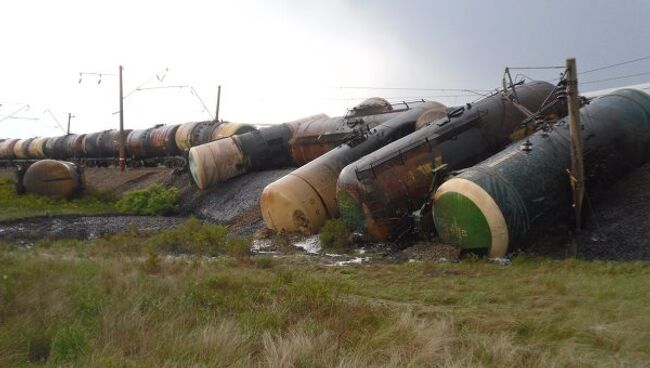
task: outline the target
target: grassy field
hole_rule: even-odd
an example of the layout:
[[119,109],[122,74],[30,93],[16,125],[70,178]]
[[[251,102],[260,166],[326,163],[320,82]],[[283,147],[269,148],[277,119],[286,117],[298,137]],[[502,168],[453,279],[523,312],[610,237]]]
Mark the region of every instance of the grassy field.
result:
[[30,194],[20,195],[16,195],[14,185],[10,180],[0,178],[0,221],[12,220],[32,217],[52,215],[65,215],[69,214],[88,215],[116,213],[115,203],[115,199],[103,193],[91,195],[86,195],[69,201],[55,200],[45,197]]
[[[361,367],[366,366],[499,367],[648,366],[650,354],[650,263],[612,263],[515,258],[512,265],[504,266],[477,259],[455,263],[380,263],[362,266],[332,267],[320,265],[317,258],[302,256],[279,257],[251,256],[246,252],[245,240],[231,237],[223,227],[191,223],[178,230],[163,232],[149,237],[133,232],[91,241],[43,241],[28,249],[8,244],[0,245],[0,366],[96,366],[100,367],[179,366]],[[170,256],[179,252],[195,255]],[[188,241],[187,233],[197,234]]]

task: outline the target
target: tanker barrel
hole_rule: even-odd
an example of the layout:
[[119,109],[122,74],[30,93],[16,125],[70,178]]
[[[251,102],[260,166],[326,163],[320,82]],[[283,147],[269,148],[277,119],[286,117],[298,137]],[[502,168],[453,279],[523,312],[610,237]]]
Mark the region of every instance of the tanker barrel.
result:
[[205,121],[203,122],[191,122],[180,125],[176,132],[175,140],[178,148],[181,152],[188,152],[192,147],[211,142],[213,133],[221,123],[212,121]]
[[13,159],[15,156],[14,151],[14,147],[18,141],[21,141],[18,139],[7,139],[0,143],[0,159]]
[[[441,168],[456,170],[475,164],[504,148],[512,142],[534,131],[520,125],[527,116],[507,97],[499,93],[467,106],[449,112],[443,105],[424,113],[418,122],[423,125],[419,130],[384,147],[351,164],[341,171],[337,184],[337,199],[341,217],[351,229],[368,235],[371,239],[380,241],[393,240],[413,230],[412,213],[420,209],[422,205],[429,202],[431,187],[435,177],[442,175]],[[515,86],[520,105],[535,113],[547,99],[553,101],[554,86],[544,81]],[[563,111],[561,104],[557,103],[547,113]]]
[[14,146],[14,155],[16,159],[25,159],[29,158],[28,148],[31,143],[34,139],[35,138],[30,138],[26,139],[22,139],[17,142]]
[[[108,136],[108,140],[103,142],[105,144],[103,147],[104,157],[119,157],[120,147],[120,130],[115,130]],[[126,143],[126,139],[133,130],[131,129],[123,129],[124,139]],[[125,148],[125,157],[131,156],[127,145]]]
[[[291,122],[262,128],[258,130],[253,130],[191,148],[188,157],[188,162],[191,179],[201,190],[252,170],[272,169],[292,165],[289,141],[296,130],[303,124],[307,124],[312,120],[327,118],[323,113]],[[222,123],[223,129],[220,134],[224,134],[229,130],[236,133],[249,128],[240,127],[233,130],[237,126],[226,126],[233,123]]]
[[29,166],[22,177],[21,184],[27,192],[51,197],[59,199],[67,199],[78,193],[82,190],[82,182],[79,168],[74,164],[69,162],[46,159],[37,162]]
[[432,102],[416,102],[410,104],[400,111],[395,116],[374,128],[349,138],[348,143],[343,144],[278,180],[268,185],[263,191],[260,202],[263,217],[267,228],[275,230],[297,231],[312,233],[317,232],[327,219],[338,215],[338,209],[336,203],[336,183],[339,173],[345,166],[361,157],[374,151],[394,140],[398,139],[414,131],[416,120],[425,112],[439,104]]
[[97,158],[113,156],[112,142],[112,138],[113,130],[106,130],[88,134],[84,137],[83,143],[83,147],[84,155],[89,158]]
[[207,122],[202,122],[194,126],[190,135],[190,146],[192,147],[211,142],[213,134],[222,123],[220,122],[209,121]]
[[190,150],[188,158],[191,178],[201,190],[213,185],[252,170],[267,169],[282,167],[290,164],[290,158],[288,142],[293,132],[287,124],[281,124],[222,139],[194,147]]
[[127,136],[125,141],[127,150],[130,157],[139,159],[142,158],[148,158],[156,155],[152,151],[150,143],[150,134],[156,127],[151,128],[143,129],[139,129],[131,131]]
[[315,119],[292,126],[293,134],[290,144],[292,159],[295,165],[301,166],[309,162],[340,145],[353,136],[357,135],[359,131],[367,131],[392,118],[399,113],[389,102],[381,98],[375,97],[366,100],[350,110],[347,115],[341,117],[329,118],[325,116],[319,119]]
[[39,137],[33,139],[30,143],[27,148],[27,152],[28,158],[35,159],[45,158],[44,147],[47,142],[49,138],[45,137]]
[[198,122],[191,122],[180,125],[176,132],[175,139],[176,144],[179,151],[184,152],[188,151],[192,147],[190,142],[191,138],[191,133],[194,127],[200,123]]
[[75,134],[67,135],[62,143],[62,148],[64,152],[64,158],[79,158],[84,156],[84,142],[86,134],[77,135]]
[[223,122],[214,129],[210,141],[214,141],[230,137],[235,135],[239,135],[247,133],[257,129],[252,125],[240,123],[227,122]]
[[164,125],[155,127],[150,133],[149,138],[149,144],[152,151],[153,152],[157,153],[156,156],[172,156],[179,155],[181,152],[176,144],[175,137],[180,125]]
[[[440,237],[444,242],[459,246],[462,250],[486,254],[492,257],[500,257],[516,246],[524,244],[532,231],[544,229],[548,226],[568,219],[572,213],[570,181],[566,170],[570,167],[570,140],[568,120],[564,119],[545,131],[539,131],[529,136],[530,149],[522,150],[519,144],[513,144],[498,154],[468,169],[441,185],[433,196],[433,219]],[[592,198],[602,194],[611,183],[650,159],[650,95],[636,89],[621,89],[595,100],[581,109],[580,116],[583,126],[581,134],[583,144],[586,185],[589,194]]]

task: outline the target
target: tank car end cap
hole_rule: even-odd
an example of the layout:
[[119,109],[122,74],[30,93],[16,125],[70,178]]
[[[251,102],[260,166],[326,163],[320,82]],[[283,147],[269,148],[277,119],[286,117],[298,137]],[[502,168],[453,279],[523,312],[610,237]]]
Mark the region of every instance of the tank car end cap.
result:
[[317,192],[306,181],[295,175],[289,174],[266,186],[263,192],[260,201],[263,219],[267,228],[277,231],[301,232],[313,234],[318,231],[329,217],[326,208]]
[[488,256],[492,258],[504,256],[508,249],[509,236],[506,222],[502,212],[492,197],[482,188],[474,182],[460,178],[454,178],[444,183],[436,192],[434,196],[433,217],[435,225],[440,237],[444,242],[458,246],[462,249],[469,250],[487,249]]

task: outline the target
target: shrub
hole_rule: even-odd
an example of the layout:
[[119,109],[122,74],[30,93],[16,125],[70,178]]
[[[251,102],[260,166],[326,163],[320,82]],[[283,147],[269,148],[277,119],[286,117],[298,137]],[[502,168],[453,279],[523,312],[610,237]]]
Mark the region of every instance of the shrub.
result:
[[178,189],[173,187],[165,189],[162,185],[156,184],[143,189],[127,192],[120,201],[116,203],[117,210],[123,213],[130,213],[144,215],[163,215],[173,213],[177,208],[177,204],[179,200]]
[[229,234],[228,228],[222,225],[203,222],[195,218],[191,218],[177,228],[163,231],[162,231],[147,240],[147,245],[157,249],[172,253],[195,254],[214,256],[226,254],[237,258],[248,256],[250,252],[250,246],[247,240]]
[[348,249],[352,246],[351,233],[342,219],[331,219],[326,222],[322,228],[319,235],[320,241],[324,249],[335,250],[343,250]]

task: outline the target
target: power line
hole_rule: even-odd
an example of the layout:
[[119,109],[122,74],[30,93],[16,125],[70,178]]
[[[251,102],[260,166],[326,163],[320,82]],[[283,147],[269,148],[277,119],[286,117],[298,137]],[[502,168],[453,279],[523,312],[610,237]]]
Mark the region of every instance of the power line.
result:
[[599,67],[581,72],[577,73],[580,74],[585,74],[598,71],[607,69],[620,66],[629,64],[650,59],[650,56],[645,56],[647,57],[643,57],[626,61],[621,62],[604,66]]
[[355,89],[378,90],[393,90],[416,91],[426,91],[449,92],[467,92],[481,95],[476,91],[487,92],[492,91],[489,89],[478,89],[456,88],[429,88],[407,87],[391,87],[369,86],[339,86],[335,87],[330,87],[328,88],[341,89]]
[[[455,95],[441,95],[419,96],[394,96],[383,97],[389,100],[394,100],[417,99],[441,98],[473,97],[476,96],[473,94],[459,94]],[[321,100],[334,101],[351,101],[364,100],[368,97],[357,97],[355,98],[324,98]]]
[[598,83],[617,80],[631,78],[641,76],[650,75],[650,72],[642,72],[644,73],[639,73],[615,77],[589,81],[585,82],[579,82],[580,85]]

